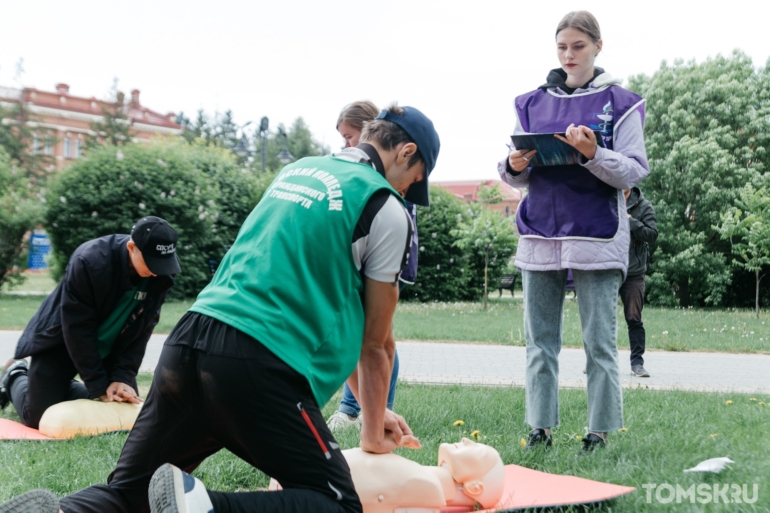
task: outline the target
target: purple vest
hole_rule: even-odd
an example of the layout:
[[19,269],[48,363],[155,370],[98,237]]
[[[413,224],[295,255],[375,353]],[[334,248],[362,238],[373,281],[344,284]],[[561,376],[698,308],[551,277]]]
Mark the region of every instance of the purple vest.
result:
[[418,265],[418,246],[417,223],[416,219],[417,211],[416,205],[406,202],[407,210],[412,220],[414,228],[413,234],[410,246],[410,251],[407,260],[407,265],[402,271],[400,278],[401,281],[408,284],[413,284],[416,282]]
[[[582,239],[606,241],[613,239],[619,228],[618,190],[600,180],[587,169],[579,165],[536,167],[531,169],[529,180],[529,192],[519,207],[516,220],[520,236],[555,239]],[[556,95],[541,89],[517,97],[515,101],[516,111],[523,129],[529,133],[564,132],[570,124],[583,125],[601,131],[604,144],[609,149],[613,149],[614,130],[634,109],[638,109],[644,120],[644,101],[640,96],[615,85],[570,95]]]

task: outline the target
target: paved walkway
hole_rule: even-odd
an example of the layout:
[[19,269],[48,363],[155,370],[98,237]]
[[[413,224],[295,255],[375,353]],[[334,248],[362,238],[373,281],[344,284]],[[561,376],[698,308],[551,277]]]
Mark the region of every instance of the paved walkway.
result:
[[[770,355],[654,351],[645,354],[645,365],[652,378],[638,378],[630,376],[629,351],[620,350],[621,379],[624,387],[644,386],[653,389],[671,389],[705,391],[729,391],[747,393],[770,394]],[[525,371],[525,348],[495,345],[401,341],[397,343],[400,359],[400,379],[407,382],[445,384],[473,384],[497,386],[523,386]],[[563,348],[560,358],[560,387],[584,388],[586,383],[583,372],[585,359],[583,349]],[[165,335],[152,335],[142,366],[143,371],[152,371],[157,363]],[[0,366],[12,356],[20,331],[0,331]]]

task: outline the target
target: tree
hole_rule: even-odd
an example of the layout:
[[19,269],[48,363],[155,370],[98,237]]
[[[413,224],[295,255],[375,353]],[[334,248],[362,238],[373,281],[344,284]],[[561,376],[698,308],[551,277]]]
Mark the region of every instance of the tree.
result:
[[402,298],[423,301],[455,301],[464,299],[470,275],[468,260],[462,249],[455,245],[456,238],[452,233],[466,214],[468,206],[442,187],[430,186],[430,208],[418,208],[417,221],[417,230],[419,239],[418,268],[417,282],[412,286],[404,289]]
[[755,277],[755,307],[756,317],[759,318],[760,298],[760,282],[764,275],[760,275],[763,267],[770,265],[770,200],[764,187],[757,190],[750,184],[746,184],[741,190],[734,206],[720,216],[721,224],[713,227],[720,233],[722,238],[730,241],[735,255],[733,259],[733,265],[743,268],[754,273]]
[[47,129],[37,128],[33,129],[30,125],[30,121],[37,122],[36,116],[29,112],[22,97],[20,101],[6,108],[0,107],[0,148],[4,149],[11,161],[15,163],[20,171],[35,182],[43,182],[53,161],[52,157],[45,154],[43,147],[47,142],[51,144],[55,143],[54,132]]
[[53,246],[53,274],[61,276],[72,252],[83,242],[108,234],[127,233],[135,221],[145,215],[156,215],[169,221],[179,234],[178,253],[182,268],[170,293],[175,298],[192,298],[210,281],[209,260],[219,261],[234,240],[241,225],[258,201],[266,185],[249,173],[244,173],[226,149],[208,147],[201,143],[189,145],[179,140],[158,140],[148,144],[132,143],[118,148],[107,146],[96,149],[58,174],[47,193],[46,224]]
[[188,143],[192,143],[198,139],[201,139],[205,141],[209,141],[209,121],[204,111],[202,110],[198,110],[196,120],[192,121],[188,118],[181,111],[176,120],[182,127],[182,136]]
[[312,134],[302,117],[297,117],[287,132],[287,143],[289,151],[295,159],[300,159],[309,156],[327,155],[330,151],[329,147],[314,139]]
[[[250,136],[245,133],[248,126],[250,131],[258,126],[250,122],[240,125],[235,124],[233,112],[229,110],[222,114],[216,114],[211,119],[200,109],[194,122],[181,113],[177,117],[177,122],[183,126],[182,138],[191,144],[197,141],[205,145],[224,148],[232,152],[241,137],[246,137],[251,150],[253,159],[236,158],[240,164],[250,168],[255,172],[262,172],[262,141],[258,130],[251,132]],[[285,164],[280,161],[279,155],[285,146],[295,160],[310,156],[329,154],[329,148],[313,138],[312,134],[302,118],[298,117],[288,129],[280,122],[274,130],[267,131],[266,171],[273,173],[281,169]]]
[[90,127],[97,135],[86,140],[86,149],[92,149],[102,146],[123,146],[132,142],[134,134],[131,129],[132,121],[127,114],[128,105],[126,103],[124,93],[118,90],[118,82],[116,78],[113,83],[111,94],[111,100],[106,102],[101,102],[102,119],[99,121],[91,122]]
[[502,200],[499,188],[496,184],[494,187],[481,187],[479,193],[480,203],[473,204],[470,209],[470,218],[460,222],[458,228],[452,231],[452,235],[459,238],[454,244],[462,249],[478,251],[483,257],[483,288],[484,308],[486,311],[488,299],[489,267],[491,262],[497,264],[495,268],[500,269],[504,268],[509,258],[516,251],[516,234],[510,221],[499,213],[488,208],[489,204],[493,204]]
[[770,138],[767,122],[770,111],[770,89],[767,85],[767,69],[756,70],[749,57],[736,50],[731,56],[709,59],[702,63],[676,61],[672,66],[662,63],[660,69],[651,76],[640,75],[631,78],[629,87],[647,99],[645,133],[651,173],[642,185],[646,195],[655,206],[660,236],[654,249],[650,297],[653,302],[668,304],[676,300],[683,306],[694,304],[720,304],[731,281],[731,247],[713,228],[738,196],[739,189],[746,183],[760,184],[768,170],[768,150]]
[[29,180],[24,176],[20,168],[13,164],[5,149],[0,148],[0,286],[7,282],[13,284],[22,281],[23,277],[18,273],[12,271],[17,267],[23,267],[24,237],[42,218],[42,202],[34,196],[34,191]]
[[[266,169],[270,172],[275,172],[281,169],[285,164],[280,161],[279,155],[285,146],[295,161],[308,156],[324,155],[329,153],[329,148],[313,138],[312,134],[302,118],[298,117],[288,129],[281,123],[268,135],[267,148]],[[252,168],[257,172],[261,171],[261,157],[262,145],[256,133],[255,145],[258,150],[251,164]]]

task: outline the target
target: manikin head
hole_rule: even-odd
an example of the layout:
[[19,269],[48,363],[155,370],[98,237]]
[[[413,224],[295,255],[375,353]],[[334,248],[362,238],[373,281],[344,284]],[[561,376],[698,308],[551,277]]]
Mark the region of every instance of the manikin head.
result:
[[602,42],[599,24],[593,15],[587,11],[577,11],[569,13],[562,19],[557,28],[556,33],[557,55],[563,70],[568,76],[567,85],[571,87],[579,87],[590,81],[594,73],[594,61],[602,48]]
[[504,466],[498,452],[492,447],[463,438],[458,444],[440,444],[438,455],[438,465],[448,469],[456,482],[462,484],[464,493],[487,509],[493,507],[502,496],[504,488]]
[[353,147],[357,146],[365,123],[374,120],[380,112],[376,105],[370,101],[358,101],[345,106],[340,113],[336,128],[345,141],[345,148]]

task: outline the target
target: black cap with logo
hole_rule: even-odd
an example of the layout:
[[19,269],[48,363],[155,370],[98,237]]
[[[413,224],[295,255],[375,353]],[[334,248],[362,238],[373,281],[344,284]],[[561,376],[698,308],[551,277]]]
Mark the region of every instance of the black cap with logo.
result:
[[170,275],[179,273],[181,269],[176,252],[178,235],[168,222],[158,217],[152,216],[147,216],[136,222],[131,232],[131,238],[136,246],[140,251],[145,262],[150,271],[157,275]]

